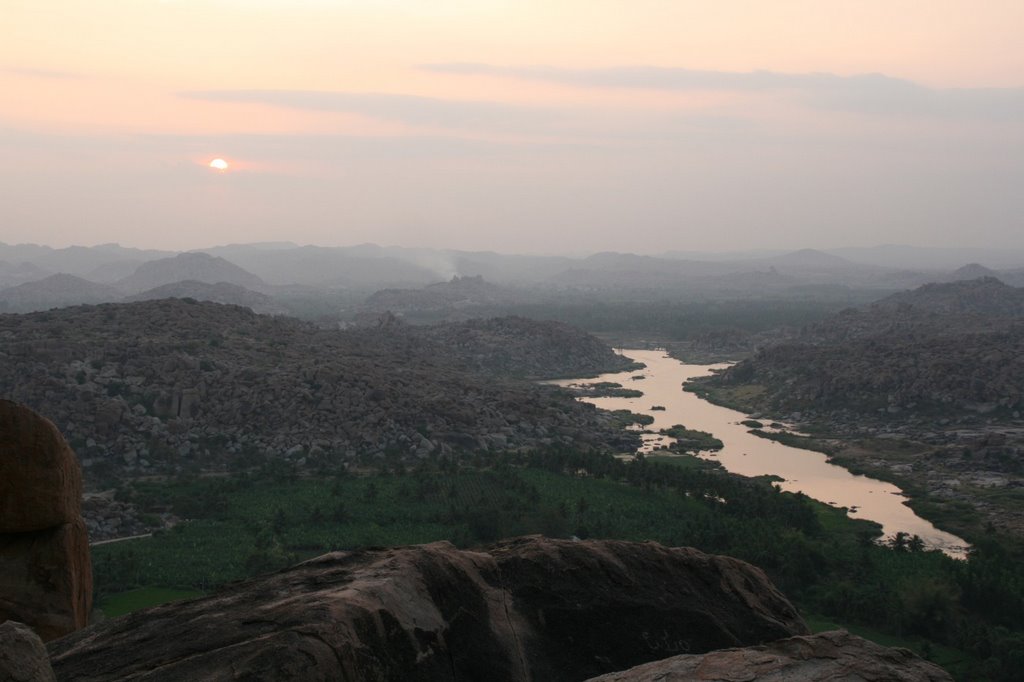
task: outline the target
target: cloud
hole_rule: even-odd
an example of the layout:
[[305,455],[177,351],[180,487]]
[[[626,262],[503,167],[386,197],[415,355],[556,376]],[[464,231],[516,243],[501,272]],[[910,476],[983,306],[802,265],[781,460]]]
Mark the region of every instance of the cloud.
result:
[[610,143],[627,140],[662,140],[696,133],[733,132],[748,126],[749,122],[732,116],[680,111],[631,112],[598,107],[566,108],[521,105],[488,101],[444,99],[402,94],[267,90],[218,90],[181,92],[180,97],[215,102],[246,102],[300,110],[348,113],[420,127],[448,130],[458,134],[481,133],[546,136],[558,144]]
[[492,102],[465,100],[450,100],[410,95],[375,93],[358,93],[326,91],[246,90],[184,91],[181,96],[192,99],[217,102],[246,102],[302,110],[343,112],[414,125],[469,130],[494,130],[519,131],[544,128],[564,117],[565,113],[554,109],[538,108]]
[[942,89],[932,88],[907,80],[876,73],[846,76],[829,73],[784,73],[769,71],[739,72],[641,66],[630,66],[595,69],[569,69],[547,66],[510,67],[471,63],[423,64],[423,70],[456,75],[484,75],[545,81],[578,87],[621,88],[681,91],[726,91],[756,93],[773,92],[792,92],[816,108],[883,115],[904,115],[1018,121],[1024,118],[1024,88],[974,88]]

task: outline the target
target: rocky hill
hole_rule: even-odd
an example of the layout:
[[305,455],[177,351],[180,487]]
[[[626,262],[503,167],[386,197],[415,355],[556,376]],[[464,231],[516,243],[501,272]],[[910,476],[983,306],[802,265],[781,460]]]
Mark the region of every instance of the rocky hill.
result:
[[600,340],[564,323],[549,321],[537,321],[514,316],[486,319],[474,319],[458,323],[445,323],[420,327],[409,327],[403,331],[410,336],[427,341],[434,345],[439,354],[449,353],[458,358],[460,366],[478,372],[537,379],[586,376],[596,372],[624,371],[634,367],[634,363],[622,356],[617,355]]
[[929,314],[978,316],[983,317],[1024,317],[1024,289],[1008,286],[994,276],[984,276],[973,279],[959,279],[953,282],[927,284],[919,288],[887,297],[872,305],[867,312],[874,314],[885,312],[899,312],[902,316]]
[[479,309],[516,302],[528,298],[527,292],[520,292],[485,281],[482,277],[463,277],[455,276],[450,281],[430,284],[420,289],[387,289],[381,290],[368,297],[361,307],[363,313],[378,313],[387,311],[414,319],[448,319],[465,318]]
[[79,277],[67,274],[54,274],[42,279],[28,282],[0,291],[0,312],[29,312],[73,305],[88,304],[115,301],[121,299],[121,293],[113,287],[88,281]]
[[971,411],[1007,416],[1024,410],[1024,292],[990,277],[977,280],[925,285],[916,290],[890,296],[866,308],[848,310],[804,330],[798,337],[760,350],[755,356],[736,365],[709,382],[717,385],[756,384],[764,388],[759,407],[777,412],[845,410],[863,414],[940,413],[955,414]]
[[607,371],[621,366],[624,361],[586,335],[563,326],[519,320],[486,322],[463,329],[456,325],[413,334],[391,330],[326,331],[292,319],[261,316],[240,307],[171,299],[147,302],[77,307],[25,315],[0,315],[0,393],[52,417],[82,457],[87,481],[99,472],[127,469],[150,471],[243,464],[268,456],[286,456],[298,461],[348,461],[385,456],[414,459],[458,450],[486,451],[568,444],[584,448],[630,448],[636,438],[609,415],[576,401],[559,389],[472,370],[490,370],[530,375]]
[[210,283],[193,280],[186,280],[164,285],[124,298],[125,302],[156,300],[170,298],[190,298],[195,300],[242,306],[261,314],[285,314],[287,310],[267,295],[227,282]]
[[224,282],[251,289],[259,289],[266,286],[262,279],[225,259],[198,252],[188,252],[172,257],[145,262],[136,269],[134,273],[118,281],[116,286],[125,292],[134,293],[146,291],[162,286],[188,280],[198,281],[213,284]]

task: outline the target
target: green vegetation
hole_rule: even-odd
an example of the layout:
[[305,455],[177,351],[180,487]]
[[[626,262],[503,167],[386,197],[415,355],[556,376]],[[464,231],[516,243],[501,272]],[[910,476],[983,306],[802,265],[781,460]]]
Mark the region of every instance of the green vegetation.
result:
[[667,429],[662,429],[661,433],[676,439],[676,446],[680,449],[693,452],[704,451],[713,451],[722,449],[724,445],[722,441],[708,432],[689,429],[679,423]]
[[754,435],[768,440],[772,440],[783,444],[787,446],[819,452],[832,455],[836,452],[836,446],[817,438],[782,431],[780,432],[770,432],[757,428],[752,428],[749,432]]
[[653,416],[638,413],[634,413],[627,409],[611,410],[610,412],[622,426],[627,426],[633,424],[638,424],[642,426],[653,424],[654,420]]
[[651,454],[646,456],[647,461],[653,464],[661,464],[680,467],[692,470],[722,470],[722,465],[715,461],[701,458],[691,454],[683,453],[666,455],[662,454]]
[[845,513],[759,480],[745,479],[697,464],[697,458],[652,456],[627,462],[608,456],[553,449],[542,453],[507,455],[491,463],[447,460],[427,461],[414,470],[384,467],[363,477],[345,473],[309,478],[282,473],[276,466],[233,478],[185,479],[173,482],[136,482],[125,494],[142,508],[169,504],[191,520],[152,538],[94,547],[94,572],[100,600],[135,586],[208,591],[222,584],[332,550],[449,540],[460,546],[486,545],[503,537],[532,533],[563,537],[651,540],[735,556],[760,566],[801,609],[844,626],[906,641],[966,679],[1015,680],[1024,656],[1024,576],[1019,557],[994,539],[981,538],[968,561],[957,561],[912,542],[900,542],[898,550],[877,545],[878,525],[848,518]]
[[202,596],[203,592],[192,590],[180,590],[150,587],[152,588],[139,588],[111,595],[102,600],[99,607],[107,617],[115,617],[160,604]]
[[752,429],[762,429],[764,426],[762,422],[753,419],[744,420],[739,423]]
[[643,392],[639,390],[625,388],[619,383],[605,381],[574,388],[575,393],[589,397],[607,397],[630,398],[643,397]]
[[767,390],[764,386],[756,384],[748,384],[736,386],[714,386],[707,383],[709,378],[702,377],[688,382],[683,386],[683,390],[694,394],[710,403],[745,413],[756,412],[761,406],[759,402]]
[[953,648],[935,644],[927,639],[894,635],[869,627],[854,625],[850,627],[823,616],[813,614],[803,616],[810,630],[815,633],[839,629],[845,629],[853,634],[885,646],[906,648],[931,661],[947,669],[960,669],[970,662],[965,658],[963,653]]

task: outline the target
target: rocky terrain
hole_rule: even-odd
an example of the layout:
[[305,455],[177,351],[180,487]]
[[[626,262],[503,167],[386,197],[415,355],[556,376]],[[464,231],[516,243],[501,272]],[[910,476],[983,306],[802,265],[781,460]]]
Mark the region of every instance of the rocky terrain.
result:
[[626,358],[615,354],[600,340],[569,325],[560,322],[531,320],[523,317],[508,316],[498,318],[474,319],[459,323],[441,324],[409,328],[404,331],[412,338],[430,342],[438,354],[449,354],[458,359],[460,366],[476,372],[534,379],[577,377],[610,371],[631,369],[636,364]]
[[917,488],[917,496],[927,496],[940,505],[960,504],[976,516],[975,533],[983,524],[1024,537],[1024,510],[1011,495],[993,494],[1024,487],[1024,297],[1024,291],[989,278],[926,285],[913,291],[896,294],[862,309],[852,309],[803,330],[799,336],[767,347],[716,376],[696,384],[699,390],[709,390],[711,398],[731,403],[752,413],[789,420],[828,438],[821,445],[845,464]]
[[48,650],[57,679],[93,682],[131,678],[155,680],[231,679],[318,680],[583,680],[602,674],[601,680],[706,679],[713,680],[950,680],[944,672],[907,651],[882,647],[840,631],[811,636],[794,608],[759,569],[736,559],[650,543],[556,540],[533,536],[505,541],[484,550],[459,550],[446,543],[327,554],[282,571],[231,585],[212,596],[152,608],[98,624],[49,644]]
[[851,309],[806,329],[796,338],[763,348],[754,356],[717,376],[710,384],[756,384],[766,388],[757,401],[773,411],[842,410],[865,415],[888,414],[944,414],[955,417],[970,413],[1017,419],[1024,403],[1024,291],[990,278],[976,280],[926,285],[916,290],[890,296],[864,309]]
[[189,298],[197,300],[245,307],[259,314],[287,314],[288,310],[268,295],[234,284],[223,281],[212,283],[193,280],[185,280],[162,285],[124,298],[123,302],[133,302],[174,298]]
[[55,677],[44,645],[37,634],[24,624],[10,620],[0,624],[0,682],[55,682]]
[[76,456],[53,424],[25,407],[0,399],[0,622],[10,619],[27,624],[44,640],[50,640],[86,626],[90,614],[92,599],[92,574],[87,532],[80,515],[82,480]]
[[458,550],[448,543],[328,554],[283,571],[233,585],[210,597],[158,607],[100,624],[49,646],[57,678],[93,681],[139,676],[154,680],[221,679],[371,680],[400,679],[579,680],[681,652],[700,653],[723,647],[752,645],[808,632],[797,612],[759,570],[738,560],[653,544],[612,541],[578,542],[531,537],[508,541],[482,551]]
[[420,289],[383,289],[369,296],[360,308],[365,312],[376,313],[387,311],[416,319],[436,320],[443,319],[464,319],[479,313],[479,309],[499,305],[508,305],[528,297],[527,292],[520,292],[485,281],[482,276],[470,277],[455,276],[448,282],[432,283]]
[[663,682],[758,680],[765,682],[822,682],[840,680],[859,680],[867,682],[944,682],[952,679],[945,671],[904,649],[885,648],[841,630],[810,636],[798,636],[759,646],[715,651],[702,655],[686,654],[635,667],[629,670],[595,677],[587,682]]
[[0,394],[20,401],[48,415],[61,427],[82,459],[87,481],[119,472],[169,472],[228,466],[245,467],[269,457],[285,457],[300,465],[339,464],[383,457],[412,459],[459,451],[491,451],[568,444],[582,448],[634,448],[635,434],[623,431],[612,416],[580,403],[561,390],[509,378],[511,374],[534,377],[615,370],[629,363],[595,340],[564,325],[515,319],[486,321],[413,330],[395,329],[328,331],[292,319],[261,316],[239,307],[173,299],[136,303],[77,307],[24,315],[0,315]]

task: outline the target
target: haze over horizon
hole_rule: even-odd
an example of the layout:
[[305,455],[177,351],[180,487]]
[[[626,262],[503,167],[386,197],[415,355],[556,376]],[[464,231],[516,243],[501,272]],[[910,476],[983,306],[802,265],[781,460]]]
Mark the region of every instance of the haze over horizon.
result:
[[[365,243],[517,253],[567,253],[826,249],[900,243],[934,247],[1022,248],[1024,157],[1024,5],[1010,0],[875,3],[799,0],[767,4],[750,0],[724,3],[462,0],[441,3],[200,0],[7,1],[0,18],[0,242],[62,245],[116,243],[143,248],[194,249],[219,244],[284,240],[333,246]],[[218,157],[229,162],[225,172],[208,167]]]

